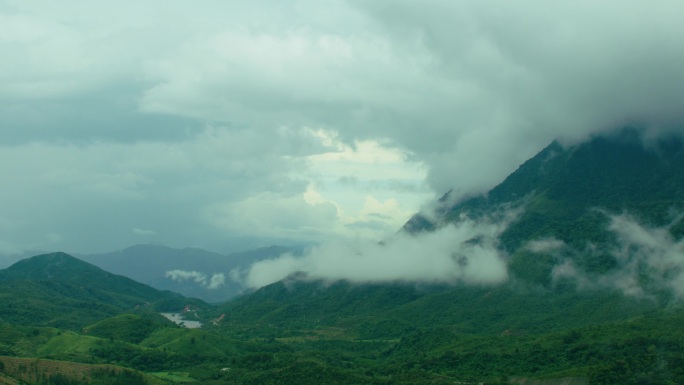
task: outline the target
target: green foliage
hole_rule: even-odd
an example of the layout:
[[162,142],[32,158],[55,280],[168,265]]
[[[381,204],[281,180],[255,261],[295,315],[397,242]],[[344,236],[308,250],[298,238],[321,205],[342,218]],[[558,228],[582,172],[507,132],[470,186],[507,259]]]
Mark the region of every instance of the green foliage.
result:
[[[230,328],[207,331],[172,328],[160,328],[138,345],[45,328],[40,329],[0,324],[0,334],[6,343],[17,344],[30,340],[36,342],[48,338],[34,354],[91,363],[111,363],[145,371],[164,372],[185,370],[193,378],[205,384],[315,384],[322,383],[389,384],[506,383],[505,379],[513,377],[536,378],[575,377],[588,379],[593,383],[629,383],[636,378],[641,383],[677,383],[683,374],[679,368],[684,368],[684,331],[680,326],[684,321],[684,310],[676,309],[654,312],[631,320],[600,324],[585,321],[585,326],[575,327],[564,326],[508,329],[501,332],[478,332],[462,333],[460,325],[447,323],[435,328],[434,318],[410,321],[398,320],[399,327],[391,331],[393,312],[389,308],[362,323],[348,323],[346,327],[357,328],[358,332],[339,332],[340,326],[314,329],[297,337],[261,339],[240,337],[238,320],[234,319]],[[93,374],[93,383],[143,383],[138,375],[118,372],[100,376],[102,382]],[[453,301],[450,291],[429,292],[411,303],[439,299]],[[547,307],[550,316],[545,322],[558,326],[563,315],[554,315],[560,310]],[[608,312],[621,312],[606,296],[596,301],[607,307]],[[378,338],[368,340],[365,336],[400,333],[396,339]],[[487,291],[486,298],[504,297],[512,293]],[[501,322],[515,324],[510,309]],[[588,301],[577,314],[598,306]],[[228,336],[235,332],[237,339],[212,334],[220,332]],[[64,378],[54,377],[55,381],[73,381],[73,377]],[[512,307],[520,305],[514,301]]]
[[139,343],[151,335],[154,331],[170,326],[165,322],[155,322],[157,319],[145,318],[132,314],[123,314],[100,321],[83,329],[83,332],[89,335],[97,336],[103,338],[107,338],[134,343]]
[[[608,230],[608,215],[628,213],[644,224],[653,227],[668,226],[676,240],[684,236],[684,220],[676,215],[684,210],[684,141],[677,138],[668,138],[645,147],[639,130],[625,129],[611,137],[598,137],[581,144],[565,148],[555,142],[526,162],[500,184],[483,196],[474,197],[452,204],[446,195],[442,202],[441,212],[445,222],[458,222],[463,215],[476,219],[486,216],[493,216],[512,208],[521,209],[520,216],[500,235],[500,244],[514,259],[513,273],[519,278],[535,284],[548,285],[549,256],[540,256],[542,264],[527,263],[528,256],[525,248],[530,241],[551,238],[562,241],[575,252],[566,256],[583,272],[589,274],[603,274],[619,267],[608,251],[617,244],[615,235]],[[439,224],[426,222],[426,217],[416,217],[407,223],[406,230],[415,231],[435,228]],[[586,252],[590,246],[598,252]]]
[[120,367],[109,365],[93,365],[73,362],[26,358],[0,357],[0,361],[6,368],[5,373],[0,376],[0,382],[4,384],[52,385],[56,384],[67,385],[81,384],[104,385],[128,384],[133,385],[144,384],[148,385],[159,384],[155,379],[142,373]]
[[548,254],[533,253],[524,249],[516,252],[510,259],[509,266],[509,270],[514,276],[529,282],[537,283],[547,287],[551,285],[552,281],[552,270],[559,262],[556,256]]
[[162,292],[124,277],[111,274],[89,264],[63,253],[53,253],[25,259],[0,272],[0,301],[3,305],[0,309],[0,319],[17,324],[50,326],[76,330],[101,320],[159,300],[169,299],[185,301],[180,295],[168,292]]
[[100,369],[94,371],[90,384],[93,385],[148,385],[148,382],[142,374],[128,370],[122,370],[118,371],[111,369]]

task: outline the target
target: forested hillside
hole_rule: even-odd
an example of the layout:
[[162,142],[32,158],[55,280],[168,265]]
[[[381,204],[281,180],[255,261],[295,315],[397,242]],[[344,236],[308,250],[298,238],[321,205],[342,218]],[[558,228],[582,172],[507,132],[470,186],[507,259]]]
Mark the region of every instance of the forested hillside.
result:
[[175,310],[184,306],[188,303],[203,305],[201,300],[189,300],[178,294],[166,291],[160,291],[122,276],[114,275],[64,253],[60,252],[36,256],[20,261],[4,270],[0,270],[0,295],[3,305],[0,309],[0,320],[25,325],[51,326],[77,330],[96,321],[127,311],[149,311],[161,309]]

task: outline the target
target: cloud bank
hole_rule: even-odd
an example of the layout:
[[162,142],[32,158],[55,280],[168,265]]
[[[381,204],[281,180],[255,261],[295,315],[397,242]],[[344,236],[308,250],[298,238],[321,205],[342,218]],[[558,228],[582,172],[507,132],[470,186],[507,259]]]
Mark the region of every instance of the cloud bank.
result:
[[195,271],[173,270],[165,272],[165,277],[177,282],[192,281],[208,289],[212,290],[217,289],[225,285],[225,275],[222,273],[218,273],[212,274],[210,278],[206,274]]
[[477,284],[489,285],[504,282],[508,276],[504,253],[497,248],[497,238],[507,225],[507,221],[497,222],[465,219],[459,223],[448,225],[436,231],[412,235],[400,233],[382,243],[364,242],[330,242],[313,248],[302,256],[284,255],[276,259],[257,262],[246,271],[242,279],[247,286],[255,288],[275,282],[295,273],[304,279],[333,281],[342,280],[359,283],[398,281],[418,283]]

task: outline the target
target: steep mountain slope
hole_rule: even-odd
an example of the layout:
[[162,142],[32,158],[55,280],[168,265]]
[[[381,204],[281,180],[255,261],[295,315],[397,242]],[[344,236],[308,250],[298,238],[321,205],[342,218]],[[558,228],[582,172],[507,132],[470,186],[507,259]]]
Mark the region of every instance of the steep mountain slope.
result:
[[244,288],[241,284],[230,279],[231,270],[245,268],[255,262],[283,254],[293,250],[283,247],[274,246],[226,255],[219,254],[196,248],[176,249],[164,246],[147,244],[133,246],[119,251],[103,254],[79,256],[84,260],[110,272],[128,277],[161,290],[169,290],[180,293],[188,297],[199,298],[209,302],[221,302],[238,295]]
[[[638,131],[626,129],[610,136],[601,136],[577,145],[566,147],[554,142],[520,167],[500,184],[484,195],[463,200],[454,204],[450,202],[449,194],[444,196],[435,216],[416,215],[405,225],[404,230],[412,233],[431,230],[448,223],[457,223],[465,216],[476,219],[495,216],[502,211],[520,209],[520,214],[500,236],[500,247],[511,255],[510,270],[519,277],[539,283],[548,284],[552,267],[563,259],[572,261],[576,267],[589,274],[603,274],[620,267],[613,250],[618,246],[616,233],[610,229],[611,217],[627,212],[637,223],[650,228],[665,227],[675,241],[684,235],[684,156],[684,143],[681,138],[671,137],[646,142]],[[530,254],[530,241],[556,240],[557,249]],[[560,259],[559,251],[565,253]]]
[[[229,323],[248,325],[264,324],[287,329],[298,328],[305,329],[321,325],[347,327],[353,333],[364,333],[364,327],[381,331],[383,325],[394,325],[396,329],[386,328],[383,337],[400,337],[403,327],[446,327],[468,333],[501,333],[508,329],[523,332],[554,330],[625,319],[680,299],[684,259],[678,252],[684,224],[680,212],[684,211],[684,144],[679,137],[646,142],[636,130],[624,130],[611,136],[596,137],[584,143],[566,147],[554,142],[486,194],[452,203],[448,194],[442,198],[440,207],[434,215],[417,215],[406,224],[404,230],[413,233],[432,230],[450,223],[458,223],[466,217],[476,221],[510,217],[501,213],[516,213],[515,218],[499,236],[498,245],[504,252],[510,275],[508,282],[500,286],[436,285],[403,283],[362,285],[299,282],[296,277],[263,288],[248,296],[235,300],[221,309]],[[620,220],[639,230],[633,240],[614,224]]]
[[20,261],[0,272],[0,295],[3,305],[0,309],[0,318],[9,322],[36,325],[48,325],[69,328],[77,328],[137,307],[162,302],[178,302],[177,307],[188,300],[176,293],[160,291],[122,276],[112,274],[64,253],[58,252],[36,256]]
[[[683,208],[684,196],[684,143],[681,138],[673,137],[646,143],[637,130],[624,130],[611,136],[600,136],[583,143],[565,148],[557,142],[552,143],[538,154],[523,164],[500,184],[484,195],[471,198],[449,205],[449,193],[441,199],[443,203],[439,213],[443,222],[458,221],[462,214],[481,215],[495,211],[503,205],[522,205],[526,208],[523,216],[510,227],[503,237],[505,246],[510,249],[517,247],[523,239],[551,235],[564,237],[568,242],[577,242],[589,233],[561,232],[560,227],[574,222],[598,208],[613,212],[632,210],[656,225],[663,225],[671,208]],[[440,224],[429,221],[419,213],[406,224],[405,230],[413,232],[432,228]],[[677,227],[679,237],[683,229]]]

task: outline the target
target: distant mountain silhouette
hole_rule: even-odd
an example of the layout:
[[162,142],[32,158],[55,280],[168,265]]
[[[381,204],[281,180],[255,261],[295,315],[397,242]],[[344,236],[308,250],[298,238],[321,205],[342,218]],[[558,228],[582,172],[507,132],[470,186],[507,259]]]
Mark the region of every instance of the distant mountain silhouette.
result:
[[[85,260],[110,272],[123,275],[161,290],[169,290],[180,293],[188,297],[200,298],[209,302],[219,302],[227,300],[239,294],[245,289],[240,282],[231,279],[231,271],[245,269],[253,263],[264,259],[276,257],[293,249],[274,246],[225,255],[219,254],[196,248],[177,249],[159,245],[144,244],[130,247],[119,251],[102,254],[80,256]],[[181,274],[173,274],[174,270],[186,273],[184,278]]]

